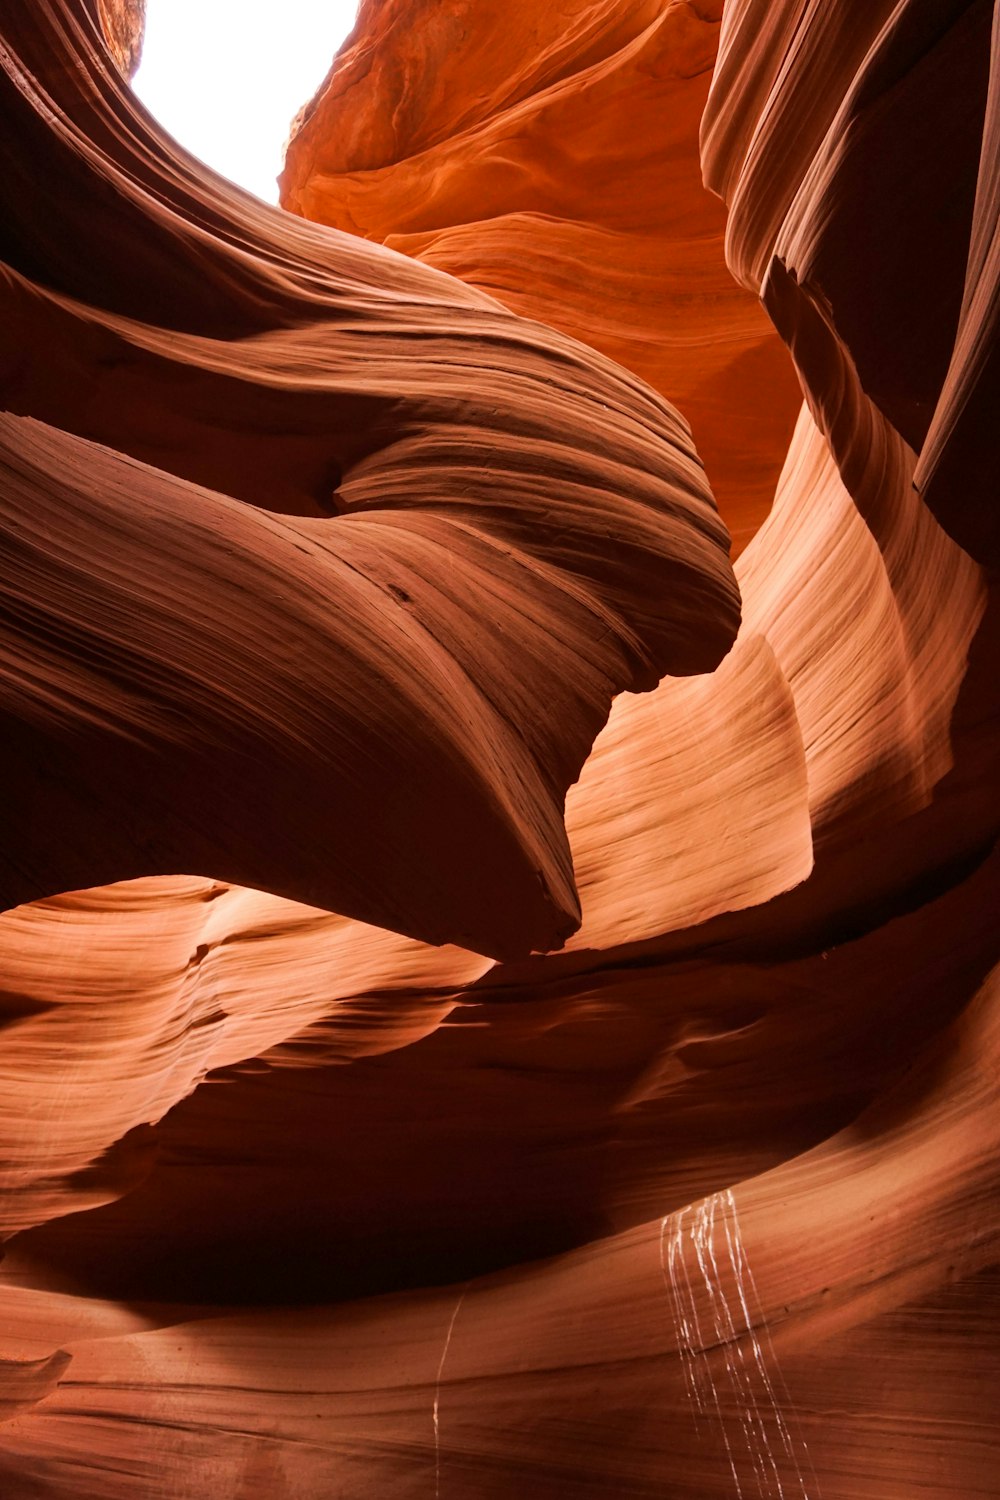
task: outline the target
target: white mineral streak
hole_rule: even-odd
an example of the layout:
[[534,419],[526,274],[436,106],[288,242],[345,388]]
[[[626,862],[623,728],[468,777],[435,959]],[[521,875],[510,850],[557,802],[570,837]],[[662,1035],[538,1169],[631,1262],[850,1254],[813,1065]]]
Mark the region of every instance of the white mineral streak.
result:
[[441,1470],[440,1455],[440,1396],[443,1372],[456,1321],[466,1294],[466,1287],[460,1295],[452,1313],[436,1375],[435,1390],[432,1411],[435,1453],[435,1490],[436,1500],[440,1500],[440,1474]]
[[[787,1408],[790,1402],[743,1244],[734,1194],[729,1189],[662,1219],[660,1231],[660,1263],[664,1284],[670,1298],[679,1355],[688,1394],[697,1416],[714,1419],[720,1432],[738,1500],[819,1500],[818,1484],[807,1487],[799,1453],[812,1468],[805,1440],[793,1438],[778,1393]],[[758,1335],[758,1325],[768,1348],[769,1361]]]
[[796,1443],[793,1439],[775,1392],[768,1365],[756,1333],[748,1306],[746,1292],[749,1287],[770,1357],[771,1369],[783,1400],[790,1407],[791,1401],[778,1358],[750,1264],[743,1245],[736,1202],[731,1189],[723,1194],[732,1219],[726,1223],[726,1233],[747,1329],[752,1338],[756,1361],[781,1435],[784,1448],[794,1469],[797,1485],[793,1493],[802,1495],[807,1500],[809,1495],[797,1453],[800,1448],[810,1471],[813,1500],[821,1500],[818,1479],[805,1438],[800,1431]]
[[[704,1414],[708,1408],[703,1395],[704,1386],[707,1386],[719,1425],[733,1477],[737,1500],[743,1500],[743,1492],[729,1438],[717,1388],[705,1363],[698,1358],[705,1346],[695,1293],[690,1280],[683,1251],[684,1217],[687,1210],[683,1209],[676,1215],[662,1220],[660,1237],[661,1263],[664,1279],[673,1304],[678,1335],[678,1343],[690,1391],[699,1414]],[[666,1263],[664,1264],[664,1236],[668,1222],[673,1224]]]

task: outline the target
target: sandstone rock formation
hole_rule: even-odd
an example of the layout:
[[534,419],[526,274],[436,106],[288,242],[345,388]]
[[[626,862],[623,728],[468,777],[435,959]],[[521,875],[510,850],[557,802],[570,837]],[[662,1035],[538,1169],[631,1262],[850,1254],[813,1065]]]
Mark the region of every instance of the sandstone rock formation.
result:
[[[354,32],[290,141],[283,190],[291,214],[267,210],[183,155],[129,94],[134,8],[80,0],[13,1],[2,16],[3,342],[0,446],[6,787],[0,1131],[0,1476],[13,1500],[234,1497],[801,1497],[840,1500],[1000,1496],[1000,1296],[997,607],[993,591],[997,288],[997,22],[988,3],[555,0],[545,7],[364,0]],[[713,491],[740,553],[731,573]]]
[[137,71],[141,58],[145,21],[145,0],[98,0],[98,15],[103,35],[114,58],[123,72],[130,77]]
[[573,0],[513,8],[502,0],[442,6],[430,0],[362,4],[357,29],[289,142],[282,202],[307,217],[386,243],[487,291],[518,312],[563,329],[626,365],[676,403],[689,422],[738,552],[766,517],[800,397],[791,369],[755,299],[742,294],[723,261],[725,211],[702,185],[697,153],[692,150],[712,70],[721,4],[692,6],[655,0],[595,5]]

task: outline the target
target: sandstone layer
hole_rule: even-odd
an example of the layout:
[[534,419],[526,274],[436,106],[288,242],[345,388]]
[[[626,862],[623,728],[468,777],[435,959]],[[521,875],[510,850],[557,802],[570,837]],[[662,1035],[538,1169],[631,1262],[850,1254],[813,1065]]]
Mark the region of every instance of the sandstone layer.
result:
[[950,1500],[1000,1496],[995,1390],[1000,1368],[1000,985],[995,555],[998,24],[988,3],[560,0],[544,7],[370,0],[288,147],[283,213],[266,209],[185,156],[129,94],[123,6],[16,0],[2,18],[3,282],[0,444],[5,811],[0,1149],[0,1475],[12,1500],[393,1497]]

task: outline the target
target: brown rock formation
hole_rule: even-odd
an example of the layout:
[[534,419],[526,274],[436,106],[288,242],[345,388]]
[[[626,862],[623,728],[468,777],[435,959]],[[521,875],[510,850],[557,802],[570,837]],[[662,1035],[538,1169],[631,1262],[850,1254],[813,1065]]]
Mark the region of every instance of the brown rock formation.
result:
[[146,0],[97,0],[99,21],[110,51],[124,74],[130,77],[137,71],[141,58],[145,21]]
[[[0,1475],[12,1500],[509,1496],[873,1500],[1000,1496],[994,1383],[1000,1373],[996,604],[990,590],[996,290],[996,38],[988,5],[770,3],[511,6],[368,3],[288,151],[286,200],[354,238],[264,209],[179,154],[130,96],[82,0],[19,1],[4,14],[2,479],[5,774],[12,796],[4,856],[0,1226]],[[741,626],[709,489],[684,423],[679,404],[740,543]],[[60,233],[37,183],[60,183]]]
[[[996,225],[995,79],[987,109],[994,5],[988,3],[838,5],[786,3],[767,7],[744,0],[727,8],[722,57],[702,126],[706,178],[730,204],[727,255],[736,276],[757,291],[789,344],[836,452],[849,438],[838,436],[836,411],[867,400],[918,455],[933,425],[936,431],[922,466],[923,489],[940,521],[982,561],[993,561],[994,508],[985,501],[980,459],[990,436],[983,419],[995,396],[995,274],[988,247]],[[940,447],[960,408],[966,408],[966,488],[961,483],[928,485]],[[918,194],[900,165],[907,159],[921,163]],[[839,351],[845,367],[831,389],[831,342]],[[840,426],[854,430],[865,421],[844,411]],[[787,50],[793,33],[794,66],[787,65]]]
[[282,202],[305,216],[390,245],[482,288],[516,311],[563,329],[631,368],[675,403],[688,419],[737,551],[742,551],[767,513],[799,398],[791,370],[755,300],[741,293],[723,261],[725,213],[703,185],[697,155],[691,151],[711,76],[722,4],[568,0],[522,8],[497,0],[443,7],[435,0],[364,0],[355,32],[289,143]]
[[[626,373],[548,329],[528,324],[437,274],[354,241],[317,234],[199,178],[196,165],[174,160],[70,6],[25,15],[4,101],[4,153],[11,201],[5,229],[6,406],[119,450],[100,454],[63,432],[10,418],[0,435],[16,568],[8,586],[12,656],[10,774],[23,788],[4,847],[6,902],[133,876],[195,872],[262,887],[421,936],[503,954],[555,947],[579,920],[561,806],[617,691],[715,666],[732,641],[739,613],[724,537],[683,421]],[[30,179],[41,170],[53,180],[77,173],[58,239]],[[65,830],[58,846],[34,837],[43,804]],[[135,575],[154,581],[137,611]]]

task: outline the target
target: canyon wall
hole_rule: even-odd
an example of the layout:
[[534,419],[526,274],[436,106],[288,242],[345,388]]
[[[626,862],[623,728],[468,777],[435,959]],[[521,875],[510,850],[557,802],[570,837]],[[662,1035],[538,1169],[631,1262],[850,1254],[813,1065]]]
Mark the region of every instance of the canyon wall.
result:
[[998,24],[990,3],[554,0],[550,6],[362,0],[357,25],[289,141],[281,212],[266,208],[183,154],[129,92],[130,7],[14,0],[2,18],[0,457],[5,808],[0,1153],[0,1475],[13,1500],[234,1497],[804,1497],[839,1500],[1000,1496],[994,1388],[1000,1369],[997,603],[995,597]]

